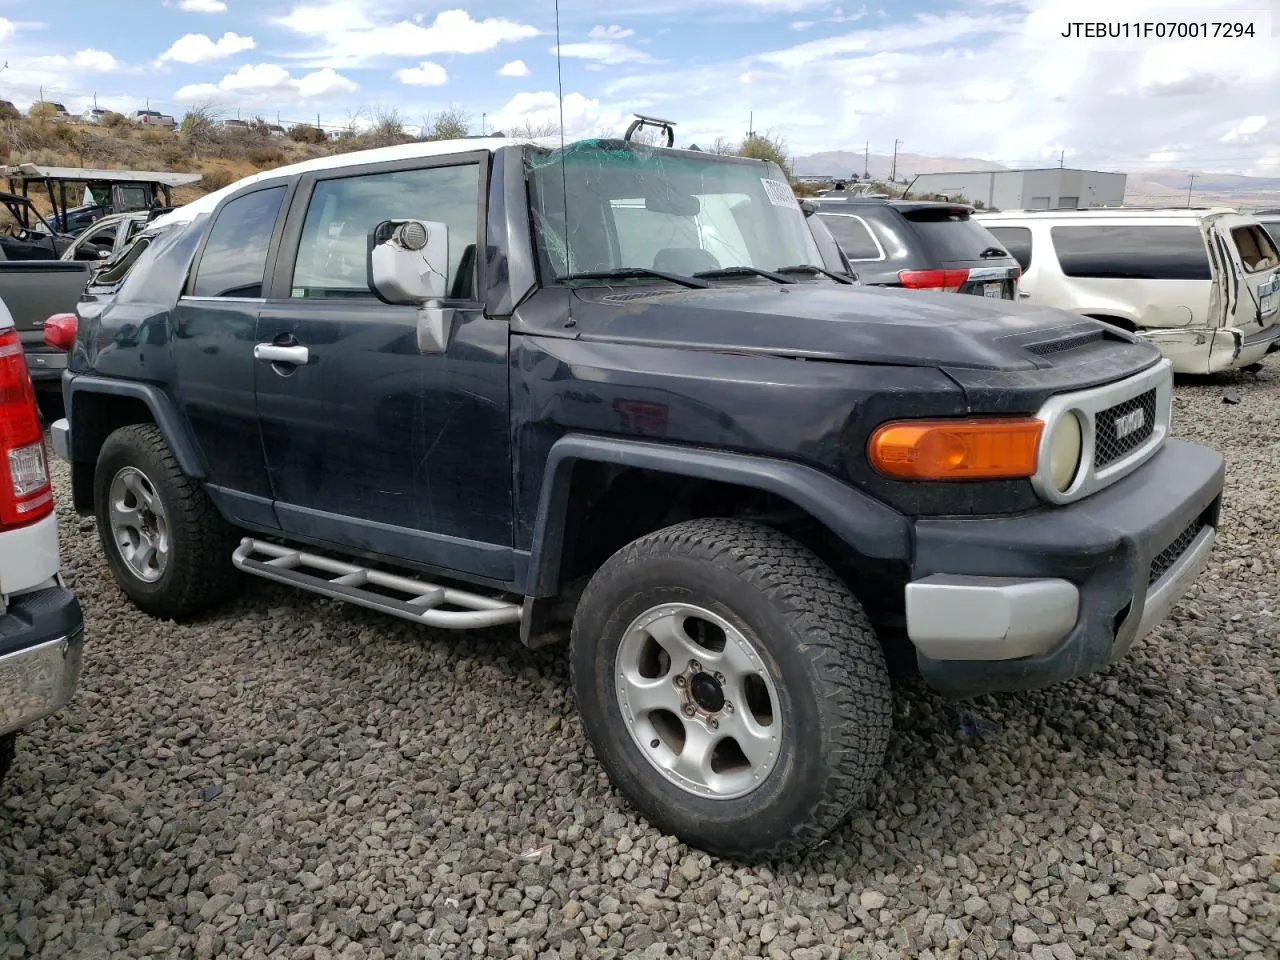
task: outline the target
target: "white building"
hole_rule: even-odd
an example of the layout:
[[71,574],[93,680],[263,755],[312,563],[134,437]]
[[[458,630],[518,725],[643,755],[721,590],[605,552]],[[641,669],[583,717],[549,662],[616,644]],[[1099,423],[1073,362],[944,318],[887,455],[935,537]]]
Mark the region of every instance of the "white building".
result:
[[1127,174],[1055,167],[1040,169],[997,171],[979,171],[921,174],[910,187],[911,195],[942,194],[954,199],[962,198],[970,204],[982,203],[988,209],[1006,210],[1021,209],[1084,209],[1122,205],[1124,198]]

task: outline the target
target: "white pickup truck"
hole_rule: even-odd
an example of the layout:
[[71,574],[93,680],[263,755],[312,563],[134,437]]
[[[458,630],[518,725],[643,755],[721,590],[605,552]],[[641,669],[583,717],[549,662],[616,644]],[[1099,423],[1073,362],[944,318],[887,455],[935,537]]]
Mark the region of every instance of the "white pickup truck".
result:
[[83,643],[83,614],[74,594],[61,577],[58,531],[44,439],[22,346],[9,310],[0,300],[0,780],[13,760],[16,732],[62,708],[70,700],[78,684]]

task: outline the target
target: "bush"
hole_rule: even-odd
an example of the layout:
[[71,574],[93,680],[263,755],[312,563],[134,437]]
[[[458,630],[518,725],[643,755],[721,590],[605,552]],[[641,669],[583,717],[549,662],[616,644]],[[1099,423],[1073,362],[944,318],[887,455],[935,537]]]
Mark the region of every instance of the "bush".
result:
[[247,156],[248,162],[261,169],[266,169],[281,165],[285,159],[285,153],[278,147],[265,147],[248,150]]
[[128,125],[129,121],[123,114],[113,111],[109,111],[102,115],[100,122],[102,126],[114,130],[119,130]]
[[203,172],[202,178],[196,186],[208,193],[224,188],[239,179],[229,171],[220,169],[216,169]]
[[315,126],[303,123],[294,126],[288,133],[289,138],[296,142],[310,144],[320,144],[326,142],[327,136],[323,130]]
[[8,121],[21,119],[22,114],[14,104],[8,101],[0,101],[0,120]]

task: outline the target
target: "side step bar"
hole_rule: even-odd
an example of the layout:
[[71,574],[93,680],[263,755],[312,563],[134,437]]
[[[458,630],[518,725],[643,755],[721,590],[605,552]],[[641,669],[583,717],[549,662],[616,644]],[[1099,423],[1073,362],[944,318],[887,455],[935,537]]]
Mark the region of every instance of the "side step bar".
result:
[[[253,538],[244,538],[232,555],[235,568],[247,573],[413,621],[430,627],[450,629],[472,629],[516,623],[521,619],[522,607],[518,604],[363,567]],[[404,600],[365,588],[371,586],[404,594]]]

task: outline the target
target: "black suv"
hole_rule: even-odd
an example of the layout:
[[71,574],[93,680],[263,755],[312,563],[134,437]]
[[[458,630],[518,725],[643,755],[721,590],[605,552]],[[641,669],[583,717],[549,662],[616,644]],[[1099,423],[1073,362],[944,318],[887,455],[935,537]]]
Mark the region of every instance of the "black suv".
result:
[[864,287],[828,270],[782,170],[767,162],[599,138],[558,148],[498,138],[426,143],[326,157],[266,172],[156,220],[156,236],[115,291],[83,304],[64,386],[68,416],[52,426],[55,449],[70,462],[74,507],[95,515],[108,566],[134,604],[159,617],[187,617],[234,591],[238,570],[447,630],[512,625],[529,646],[568,639],[574,697],[595,756],[618,787],[655,825],[716,853],[768,858],[817,844],[868,791],[883,761],[893,717],[887,660],[911,663],[933,687],[954,696],[1039,687],[1105,668],[1161,620],[1209,561],[1225,473],[1217,451],[1169,437],[1173,375],[1154,345],[1091,319],[1005,301]]
[[972,219],[973,207],[953,203],[852,197],[840,199],[816,198],[817,215],[836,239],[862,284],[947,291],[1008,300],[1015,299],[1021,269],[1018,263],[979,221]]

